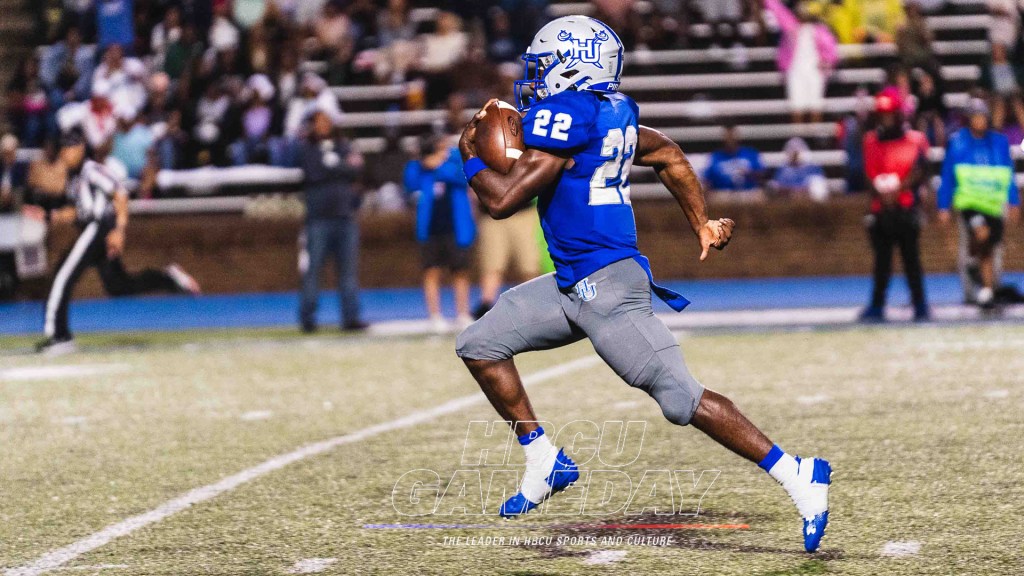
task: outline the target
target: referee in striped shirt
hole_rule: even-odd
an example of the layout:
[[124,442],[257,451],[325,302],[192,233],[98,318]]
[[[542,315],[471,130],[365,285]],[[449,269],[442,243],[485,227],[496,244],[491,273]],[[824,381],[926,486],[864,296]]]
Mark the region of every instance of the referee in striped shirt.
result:
[[134,274],[127,272],[121,259],[125,244],[125,235],[128,222],[128,193],[120,180],[103,162],[110,143],[90,152],[81,133],[75,130],[65,136],[60,155],[69,172],[67,189],[68,211],[74,210],[74,218],[80,234],[59,265],[47,298],[45,310],[45,339],[36,346],[39,352],[53,354],[70,352],[75,349],[68,323],[68,309],[75,285],[83,272],[90,267],[96,267],[105,290],[110,296],[123,296],[159,291],[197,294],[201,291],[195,280],[174,263],[161,270],[147,269]]

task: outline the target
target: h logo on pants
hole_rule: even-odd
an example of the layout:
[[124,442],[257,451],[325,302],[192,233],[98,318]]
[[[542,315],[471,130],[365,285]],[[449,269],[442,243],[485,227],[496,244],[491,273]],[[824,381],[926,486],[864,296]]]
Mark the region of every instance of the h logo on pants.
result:
[[590,282],[588,277],[577,283],[574,288],[576,293],[581,300],[587,303],[597,297],[597,293],[596,285]]

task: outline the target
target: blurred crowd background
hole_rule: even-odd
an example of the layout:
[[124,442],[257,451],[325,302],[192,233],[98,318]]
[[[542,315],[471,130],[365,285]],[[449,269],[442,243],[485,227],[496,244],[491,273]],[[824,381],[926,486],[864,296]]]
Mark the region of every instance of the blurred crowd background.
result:
[[[413,210],[421,187],[408,185],[408,161],[421,162],[440,137],[457,135],[473,110],[492,96],[512,101],[512,82],[523,74],[519,57],[538,28],[553,17],[580,12],[597,17],[617,30],[628,51],[622,89],[641,103],[641,122],[661,128],[690,154],[710,190],[756,201],[802,197],[819,200],[867,191],[862,140],[877,120],[875,95],[887,90],[897,96],[901,121],[927,136],[929,161],[940,163],[948,137],[967,124],[965,106],[983,100],[990,127],[1016,143],[1022,138],[1024,65],[1021,19],[1024,1],[1010,0],[552,0],[64,0],[2,0],[7,14],[0,78],[4,78],[1,211],[59,204],[67,181],[57,153],[60,133],[80,129],[93,150],[125,177],[135,198],[202,198],[295,190],[302,187],[303,147],[314,136],[311,119],[322,114],[354,156],[350,184],[364,213]],[[657,196],[657,185],[650,176],[635,177],[634,198]]]
[[[462,111],[496,95],[510,99],[511,80],[522,75],[518,58],[540,25],[575,4],[554,12],[547,0],[448,1],[418,4],[409,0],[216,0],[210,1],[46,0],[32,3],[32,50],[20,60],[6,84],[5,112],[9,129],[22,147],[48,150],[61,130],[81,124],[93,146],[112,138],[112,156],[121,162],[142,196],[161,195],[155,176],[157,170],[254,164],[297,167],[297,147],[307,128],[304,122],[313,107],[330,111],[342,125],[345,112],[336,87],[359,87],[390,86],[386,111],[449,109],[451,116],[431,129],[456,132],[462,125]],[[778,46],[775,62],[783,75],[793,123],[824,121],[831,75],[841,64],[840,45],[895,45],[895,59],[884,67],[884,79],[850,82],[858,95],[892,85],[902,93],[908,121],[939,147],[959,119],[945,97],[948,87],[928,16],[971,3],[940,0],[851,0],[783,2],[779,0],[593,0],[585,10],[614,27],[633,55],[700,48],[730,71],[748,70],[759,47]],[[971,77],[970,90],[991,99],[993,127],[1019,137],[1024,114],[1020,91],[1022,69],[1019,3],[1015,0],[974,0],[976,8],[991,16],[985,35],[992,48],[979,55],[979,74]],[[795,174],[785,173],[777,180],[752,157],[746,174],[737,174],[732,164],[719,162],[706,175],[716,189],[767,187],[790,192]],[[788,142],[784,150],[795,157],[817,147],[847,147],[870,110],[855,108],[826,142],[805,142],[806,135]],[[724,155],[733,157],[738,135],[731,130],[722,140]],[[698,89],[687,95],[692,102],[713,101],[720,95]],[[385,119],[379,127],[386,137],[397,130]],[[853,192],[863,189],[855,175],[847,183]],[[730,125],[730,117],[716,118],[712,108],[709,120]],[[813,179],[813,167],[796,180]]]

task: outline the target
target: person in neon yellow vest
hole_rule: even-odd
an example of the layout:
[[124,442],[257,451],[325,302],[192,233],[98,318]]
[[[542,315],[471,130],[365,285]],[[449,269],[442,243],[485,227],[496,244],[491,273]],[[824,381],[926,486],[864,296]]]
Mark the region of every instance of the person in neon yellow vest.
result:
[[983,99],[972,99],[966,112],[970,123],[951,137],[948,144],[941,174],[942,180],[937,196],[940,223],[947,224],[951,221],[950,209],[954,208],[959,212],[970,235],[969,248],[971,258],[976,260],[982,283],[975,300],[982,307],[988,309],[994,307],[995,271],[994,259],[995,249],[1002,240],[1006,216],[1013,223],[1018,223],[1020,215],[1020,194],[1014,178],[1014,166],[1007,137],[989,129],[989,109]]

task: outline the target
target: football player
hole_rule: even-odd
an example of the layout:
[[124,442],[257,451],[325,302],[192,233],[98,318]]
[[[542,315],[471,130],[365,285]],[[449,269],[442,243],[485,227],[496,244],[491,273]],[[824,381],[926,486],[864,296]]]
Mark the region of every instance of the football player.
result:
[[629,175],[632,164],[652,167],[680,205],[699,242],[702,262],[711,248],[722,249],[729,243],[735,222],[728,219],[708,219],[702,186],[679,146],[658,131],[638,125],[638,104],[618,91],[624,50],[615,32],[601,21],[580,15],[553,20],[537,33],[523,58],[527,75],[515,84],[527,149],[506,175],[487,168],[476,152],[476,127],[486,114],[482,109],[466,127],[460,142],[467,178],[489,215],[501,219],[537,197],[541,224],[557,271],[504,292],[493,309],[459,335],[456,350],[500,416],[511,423],[525,451],[526,468],[519,492],[503,504],[499,512],[504,518],[524,514],[579,478],[577,465],[544,434],[512,360],[517,353],[560,347],[588,337],[599,355],[625,382],[652,395],[669,421],[679,425],[691,424],[742,457],[757,463],[785,488],[802,516],[805,550],[816,551],[828,521],[829,462],[819,458],[798,458],[783,451],[754,426],[729,399],[701,385],[688,371],[676,339],[652,310],[652,292],[678,312],[689,303],[684,297],[654,283],[648,260],[639,252],[630,195]]

